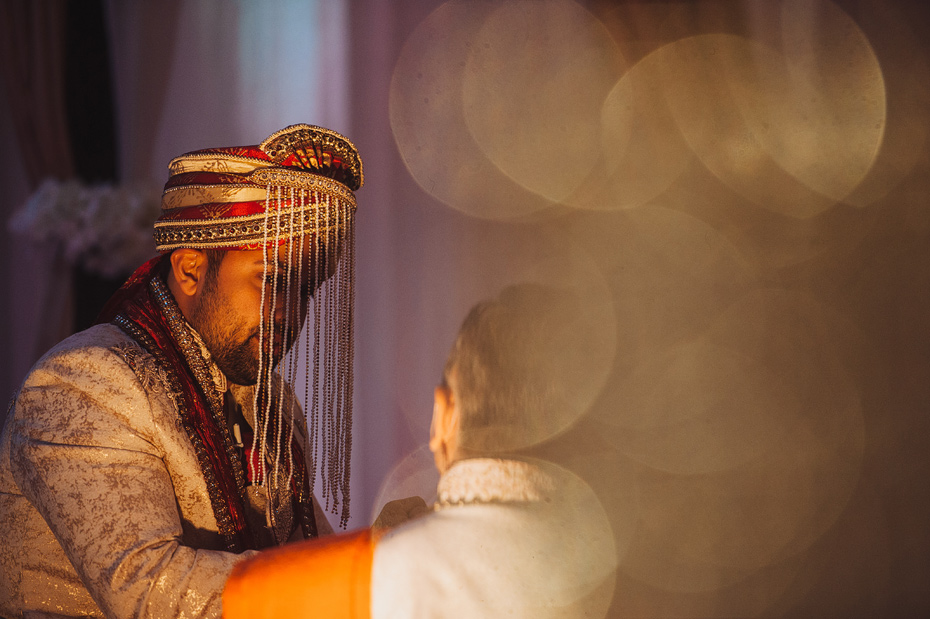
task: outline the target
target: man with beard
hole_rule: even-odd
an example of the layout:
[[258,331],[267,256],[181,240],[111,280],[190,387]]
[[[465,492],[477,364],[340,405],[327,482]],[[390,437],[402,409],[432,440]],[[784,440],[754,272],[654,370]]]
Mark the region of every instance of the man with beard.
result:
[[[295,125],[275,133],[257,146],[197,150],[172,160],[154,235],[160,255],[140,267],[103,309],[98,324],[61,342],[41,359],[27,377],[9,413],[0,442],[0,606],[1,616],[219,617],[221,593],[232,566],[256,550],[332,531],[313,493],[315,473],[320,472],[323,499],[344,525],[347,519],[351,416],[355,191],[362,185],[362,166],[356,148],[343,136],[317,126]],[[307,416],[297,402],[294,389],[302,389]]]

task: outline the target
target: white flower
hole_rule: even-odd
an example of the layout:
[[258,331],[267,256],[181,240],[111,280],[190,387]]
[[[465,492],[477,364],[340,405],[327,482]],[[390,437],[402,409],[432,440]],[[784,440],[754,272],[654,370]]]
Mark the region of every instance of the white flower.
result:
[[151,226],[160,213],[160,191],[157,187],[140,185],[128,186],[97,185],[88,186],[74,180],[62,181],[47,178],[10,220],[9,225],[11,231],[28,236],[35,241],[52,243],[60,248],[67,260],[105,278],[127,274],[156,253]]

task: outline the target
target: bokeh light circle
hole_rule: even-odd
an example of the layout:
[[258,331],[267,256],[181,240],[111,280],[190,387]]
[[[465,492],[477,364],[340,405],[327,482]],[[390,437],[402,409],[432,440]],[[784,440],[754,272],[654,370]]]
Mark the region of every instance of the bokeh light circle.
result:
[[555,202],[559,202],[570,196],[589,175],[600,152],[600,110],[606,95],[622,72],[622,60],[616,44],[600,21],[580,5],[569,0],[518,0],[504,3],[490,15],[476,36],[466,67],[462,91],[466,123],[480,148],[504,173],[526,188]]
[[800,404],[792,390],[775,373],[744,353],[715,345],[703,337],[646,358],[618,389],[622,395],[617,402],[618,409],[624,412],[615,420],[626,432],[619,433],[617,447],[628,456],[653,468],[676,474],[703,474],[733,469],[765,454],[773,438],[786,432],[779,422],[784,410],[797,410]]
[[568,201],[571,205],[586,208],[629,208],[643,205],[658,196],[677,179],[693,156],[666,104],[660,64],[665,60],[662,53],[654,53],[643,58],[616,83],[604,101],[601,118],[601,143],[610,198],[597,201],[572,199]]
[[880,68],[865,37],[852,38],[836,52],[828,54],[819,48],[808,55],[788,55],[759,42],[733,34],[708,34],[681,39],[658,50],[668,104],[686,140],[706,167],[733,190],[764,208],[796,218],[808,218],[825,211],[854,191],[871,169],[881,143],[885,121],[884,85]]
[[420,496],[429,505],[435,501],[439,474],[436,468],[433,456],[427,444],[423,444],[406,456],[392,468],[382,481],[374,502],[370,522],[374,522],[384,506],[388,502],[414,496]]
[[[472,276],[481,278],[481,289],[485,290],[459,309],[456,328],[445,341],[437,343],[443,353],[434,370],[437,383],[441,377],[444,363],[457,335],[461,323],[475,304],[494,298],[506,287],[524,284],[533,284],[548,287],[570,298],[577,311],[552,334],[568,342],[559,363],[567,367],[565,378],[572,385],[566,407],[552,410],[524,433],[512,436],[511,449],[523,449],[551,439],[569,430],[587,413],[602,391],[610,373],[617,346],[617,322],[613,299],[603,272],[585,249],[570,242],[561,228],[553,231],[537,231],[532,244],[514,241],[514,246],[501,253],[489,253],[482,256],[488,262],[472,265]],[[396,382],[401,385],[398,406],[405,416],[414,437],[426,437],[430,423],[432,384],[428,393],[416,392],[407,367],[401,365],[394,368]],[[425,351],[413,349],[413,338],[410,342],[401,342],[399,358],[422,358]]]
[[[665,371],[644,375],[652,382],[647,389],[628,385],[629,398],[616,404],[628,407],[614,417],[620,450],[648,466],[641,475],[643,511],[652,514],[620,569],[638,580],[676,592],[712,591],[740,582],[772,564],[804,552],[830,528],[845,508],[859,480],[865,437],[861,398],[838,353],[839,343],[848,335],[842,318],[802,295],[775,290],[760,290],[732,305],[695,345],[672,351],[677,363],[660,364]],[[643,405],[654,417],[634,409]]]
[[497,3],[454,0],[441,5],[419,24],[404,44],[394,68],[389,91],[389,111],[391,128],[400,154],[412,177],[424,191],[448,206],[473,216],[493,220],[519,219],[534,216],[553,207],[553,202],[524,188],[502,173],[478,147],[465,123],[462,96],[465,67],[476,38],[486,19],[497,8]]
[[[627,210],[593,218],[573,230],[572,242],[587,252],[603,272],[613,298],[617,324],[615,368],[620,373],[631,371],[653,352],[691,339],[703,330],[727,307],[751,289],[758,274],[752,265],[724,234],[703,220],[675,209],[652,205],[646,208]],[[606,389],[616,391],[617,379],[614,375]]]

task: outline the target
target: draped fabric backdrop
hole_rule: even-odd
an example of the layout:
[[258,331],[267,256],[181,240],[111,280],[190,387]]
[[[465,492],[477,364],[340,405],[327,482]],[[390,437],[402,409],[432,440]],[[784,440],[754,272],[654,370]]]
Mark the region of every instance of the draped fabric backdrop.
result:
[[[8,2],[0,5],[0,25],[2,44],[0,55],[0,92],[3,96],[0,102],[3,162],[0,178],[4,189],[0,205],[0,218],[4,223],[45,177],[68,179],[74,172],[66,120],[64,85],[65,2],[58,0],[41,0],[33,3]],[[9,398],[32,364],[45,350],[70,333],[71,278],[68,266],[58,251],[48,247],[38,246],[14,235],[4,225],[0,233],[0,251],[4,267],[0,273],[0,290],[5,301],[0,308],[0,349],[7,351],[0,382],[4,414]]]
[[[592,488],[615,538],[617,575],[596,592],[613,598],[610,617],[925,616],[930,612],[930,458],[930,319],[930,61],[927,6],[905,0],[796,0],[729,2],[511,0],[130,1],[105,4],[110,33],[120,180],[163,183],[169,158],[195,148],[255,143],[288,123],[309,122],[342,131],[360,147],[366,182],[358,196],[356,381],[350,529],[368,524],[386,499],[418,493],[428,496],[436,478],[426,446],[433,391],[456,330],[470,306],[518,280],[572,283],[588,295],[592,325],[602,335],[577,367],[587,414],[543,421],[564,431],[531,451],[560,465]],[[2,308],[5,394],[10,392],[47,345],[60,338],[68,284],[46,253],[3,229]],[[34,54],[5,53],[2,64],[35,81],[0,83],[1,214],[5,220],[34,189],[39,161],[16,141],[28,115],[52,114],[55,92],[36,90],[55,62],[23,74],[22,65],[54,54],[53,40],[23,31]],[[60,2],[28,3],[53,16]]]

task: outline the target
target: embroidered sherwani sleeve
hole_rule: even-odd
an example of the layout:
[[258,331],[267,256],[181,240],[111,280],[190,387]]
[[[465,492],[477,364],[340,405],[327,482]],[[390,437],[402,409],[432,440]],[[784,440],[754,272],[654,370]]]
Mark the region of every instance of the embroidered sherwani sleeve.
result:
[[17,483],[46,520],[95,601],[109,617],[212,617],[221,615],[220,598],[227,575],[242,556],[224,552],[195,549],[181,544],[182,528],[176,491],[165,461],[160,435],[177,429],[159,427],[167,422],[153,414],[150,396],[123,359],[106,348],[84,348],[48,356],[31,375],[19,396],[11,446],[11,466]]

